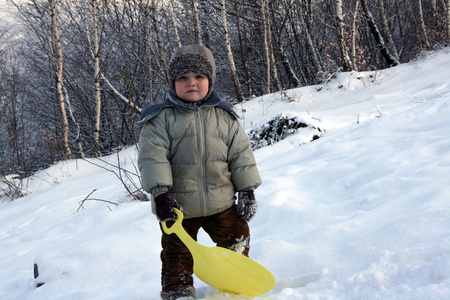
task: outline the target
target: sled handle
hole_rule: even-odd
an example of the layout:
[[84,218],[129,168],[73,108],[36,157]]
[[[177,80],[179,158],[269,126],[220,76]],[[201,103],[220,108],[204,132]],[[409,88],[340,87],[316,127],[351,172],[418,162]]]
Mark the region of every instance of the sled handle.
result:
[[170,234],[180,232],[180,229],[184,229],[182,227],[183,216],[182,212],[178,209],[174,207],[173,206],[173,210],[178,217],[174,224],[169,228],[167,226],[165,221],[161,222],[163,229],[166,234]]

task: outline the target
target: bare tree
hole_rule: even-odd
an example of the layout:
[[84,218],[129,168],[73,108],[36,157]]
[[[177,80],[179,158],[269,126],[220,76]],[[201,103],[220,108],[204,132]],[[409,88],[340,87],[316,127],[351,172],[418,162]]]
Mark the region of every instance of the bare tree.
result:
[[450,0],[447,0],[446,8],[447,12],[447,33],[448,43],[450,43]]
[[364,12],[364,14],[371,30],[371,32],[375,39],[377,43],[377,45],[381,53],[385,59],[389,66],[395,66],[399,64],[398,60],[391,54],[389,50],[386,46],[383,38],[378,28],[372,15],[369,10],[367,0],[361,0],[361,2]]
[[266,3],[265,5],[266,0],[260,0],[261,15],[263,20],[264,28],[264,44],[266,63],[266,72],[267,80],[266,85],[267,93],[271,93],[271,72],[270,53],[268,33],[268,17],[266,14]]
[[159,56],[160,54],[161,60],[162,66],[161,66],[163,74],[164,74],[165,81],[168,85],[169,84],[169,80],[167,64],[166,59],[164,53],[163,44],[158,24],[157,11],[157,3],[153,0],[152,1],[151,7],[152,15],[153,27],[156,35],[157,43],[159,51]]
[[353,69],[352,64],[350,58],[348,54],[347,47],[345,41],[345,35],[344,22],[342,8],[342,0],[336,0],[335,4],[336,6],[336,18],[338,33],[338,42],[341,55],[341,58],[343,66],[343,71],[346,72],[350,71]]
[[175,19],[173,7],[173,3],[174,2],[170,1],[169,6],[171,18],[173,25],[174,31],[176,36],[178,47],[181,47],[182,45],[182,43],[178,32],[177,25]]
[[[148,76],[149,92],[150,104],[153,104],[153,90],[152,69],[152,58],[151,60],[152,53],[150,33],[150,7],[149,0],[147,0],[146,6],[145,9],[145,30],[147,42],[147,60]],[[173,9],[171,5],[171,12],[173,17]],[[175,22],[173,19],[174,26],[176,26]]]
[[197,38],[197,42],[199,45],[203,45],[202,32],[198,7],[198,0],[193,0],[193,4],[194,16],[196,28]]
[[185,19],[187,24],[189,36],[190,43],[193,44],[195,43],[194,40],[192,27],[191,22],[189,16],[189,10],[187,0],[182,0],[185,12],[186,17]]
[[94,151],[98,157],[101,155],[100,143],[99,140],[100,133],[101,111],[101,98],[100,75],[100,56],[98,32],[98,15],[97,13],[98,9],[97,4],[97,0],[92,0],[93,18],[94,48],[94,74],[95,96],[95,116],[94,139]]
[[311,10],[311,0],[297,0],[298,13],[300,17],[301,24],[305,27],[305,33],[306,43],[309,49],[314,63],[317,67],[319,72],[321,72],[324,70],[324,66],[318,50],[316,44],[313,32],[313,28],[311,18],[312,13]]
[[57,97],[60,109],[62,136],[64,153],[67,158],[71,158],[72,154],[69,145],[68,136],[69,138],[69,126],[66,112],[65,105],[63,90],[63,55],[58,25],[57,19],[56,4],[56,0],[50,0],[51,10],[51,15],[53,32],[53,36],[54,42],[56,46],[56,85]]
[[357,70],[356,55],[357,57],[356,50],[356,35],[357,33],[356,24],[358,13],[360,0],[356,0],[353,14],[352,23],[352,36],[351,45],[352,45],[351,49],[352,63],[354,70]]
[[273,33],[272,27],[271,16],[269,6],[269,1],[265,1],[266,18],[267,24],[267,31],[269,48],[270,58],[271,67],[272,75],[274,80],[275,88],[277,91],[281,90],[281,86],[279,78],[277,69],[277,65],[274,52]]
[[398,61],[399,57],[394,41],[393,43],[393,41],[392,36],[389,29],[388,21],[386,16],[384,0],[380,0],[380,8],[382,20],[383,28],[384,33],[386,37],[387,43],[392,54]]
[[222,0],[222,19],[224,32],[227,51],[228,58],[231,71],[236,91],[237,95],[237,98],[239,102],[243,102],[244,100],[240,83],[237,75],[236,68],[233,56],[230,39],[229,37],[227,21],[225,0]]
[[427,49],[430,49],[431,47],[429,42],[426,28],[424,19],[422,6],[422,2],[421,0],[417,0],[418,7],[419,19],[420,26],[423,36],[424,42],[426,46]]

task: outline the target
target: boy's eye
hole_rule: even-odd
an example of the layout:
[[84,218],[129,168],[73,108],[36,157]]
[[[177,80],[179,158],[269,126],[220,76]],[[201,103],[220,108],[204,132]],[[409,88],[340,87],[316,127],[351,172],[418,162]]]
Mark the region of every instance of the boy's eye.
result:
[[197,74],[196,77],[198,79],[202,79],[206,78],[206,76],[201,74]]
[[176,80],[185,80],[186,78],[186,76],[182,75],[178,77],[177,76]]

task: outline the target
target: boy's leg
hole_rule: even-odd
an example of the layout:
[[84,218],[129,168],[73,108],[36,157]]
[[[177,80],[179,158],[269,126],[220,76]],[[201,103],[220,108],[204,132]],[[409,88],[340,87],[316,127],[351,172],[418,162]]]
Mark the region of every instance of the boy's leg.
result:
[[[161,274],[161,283],[162,287],[161,298],[165,300],[172,300],[182,297],[195,296],[195,290],[193,286],[193,259],[188,249],[176,235],[174,234],[167,235],[161,228],[162,234],[161,242],[163,250],[161,252],[162,269]],[[189,235],[196,240],[198,231],[201,226],[201,221],[197,219],[188,219],[183,221],[183,226]],[[167,222],[168,227],[172,226],[173,222]]]
[[237,215],[235,211],[235,206],[233,206],[223,212],[203,219],[203,229],[208,233],[211,238],[218,246],[230,249],[241,254],[248,256],[250,248],[250,232],[248,224]]

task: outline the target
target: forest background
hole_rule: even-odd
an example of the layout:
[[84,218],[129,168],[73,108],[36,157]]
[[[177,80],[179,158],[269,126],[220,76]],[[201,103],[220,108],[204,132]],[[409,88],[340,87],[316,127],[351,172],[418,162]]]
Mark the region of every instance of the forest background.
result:
[[[378,70],[410,61],[425,51],[450,45],[450,0],[247,0],[171,0],[69,0],[21,1],[1,0],[14,15],[13,21],[0,21],[0,179],[7,180],[13,176],[22,178],[63,159],[105,156],[137,142],[140,128],[137,122],[142,108],[163,101],[167,90],[167,64],[173,51],[180,45],[199,43],[209,47],[214,54],[218,68],[216,91],[227,101],[236,104],[260,95],[275,93],[283,95],[285,90],[308,85],[325,85],[340,72]],[[282,101],[291,101],[286,95]]]

